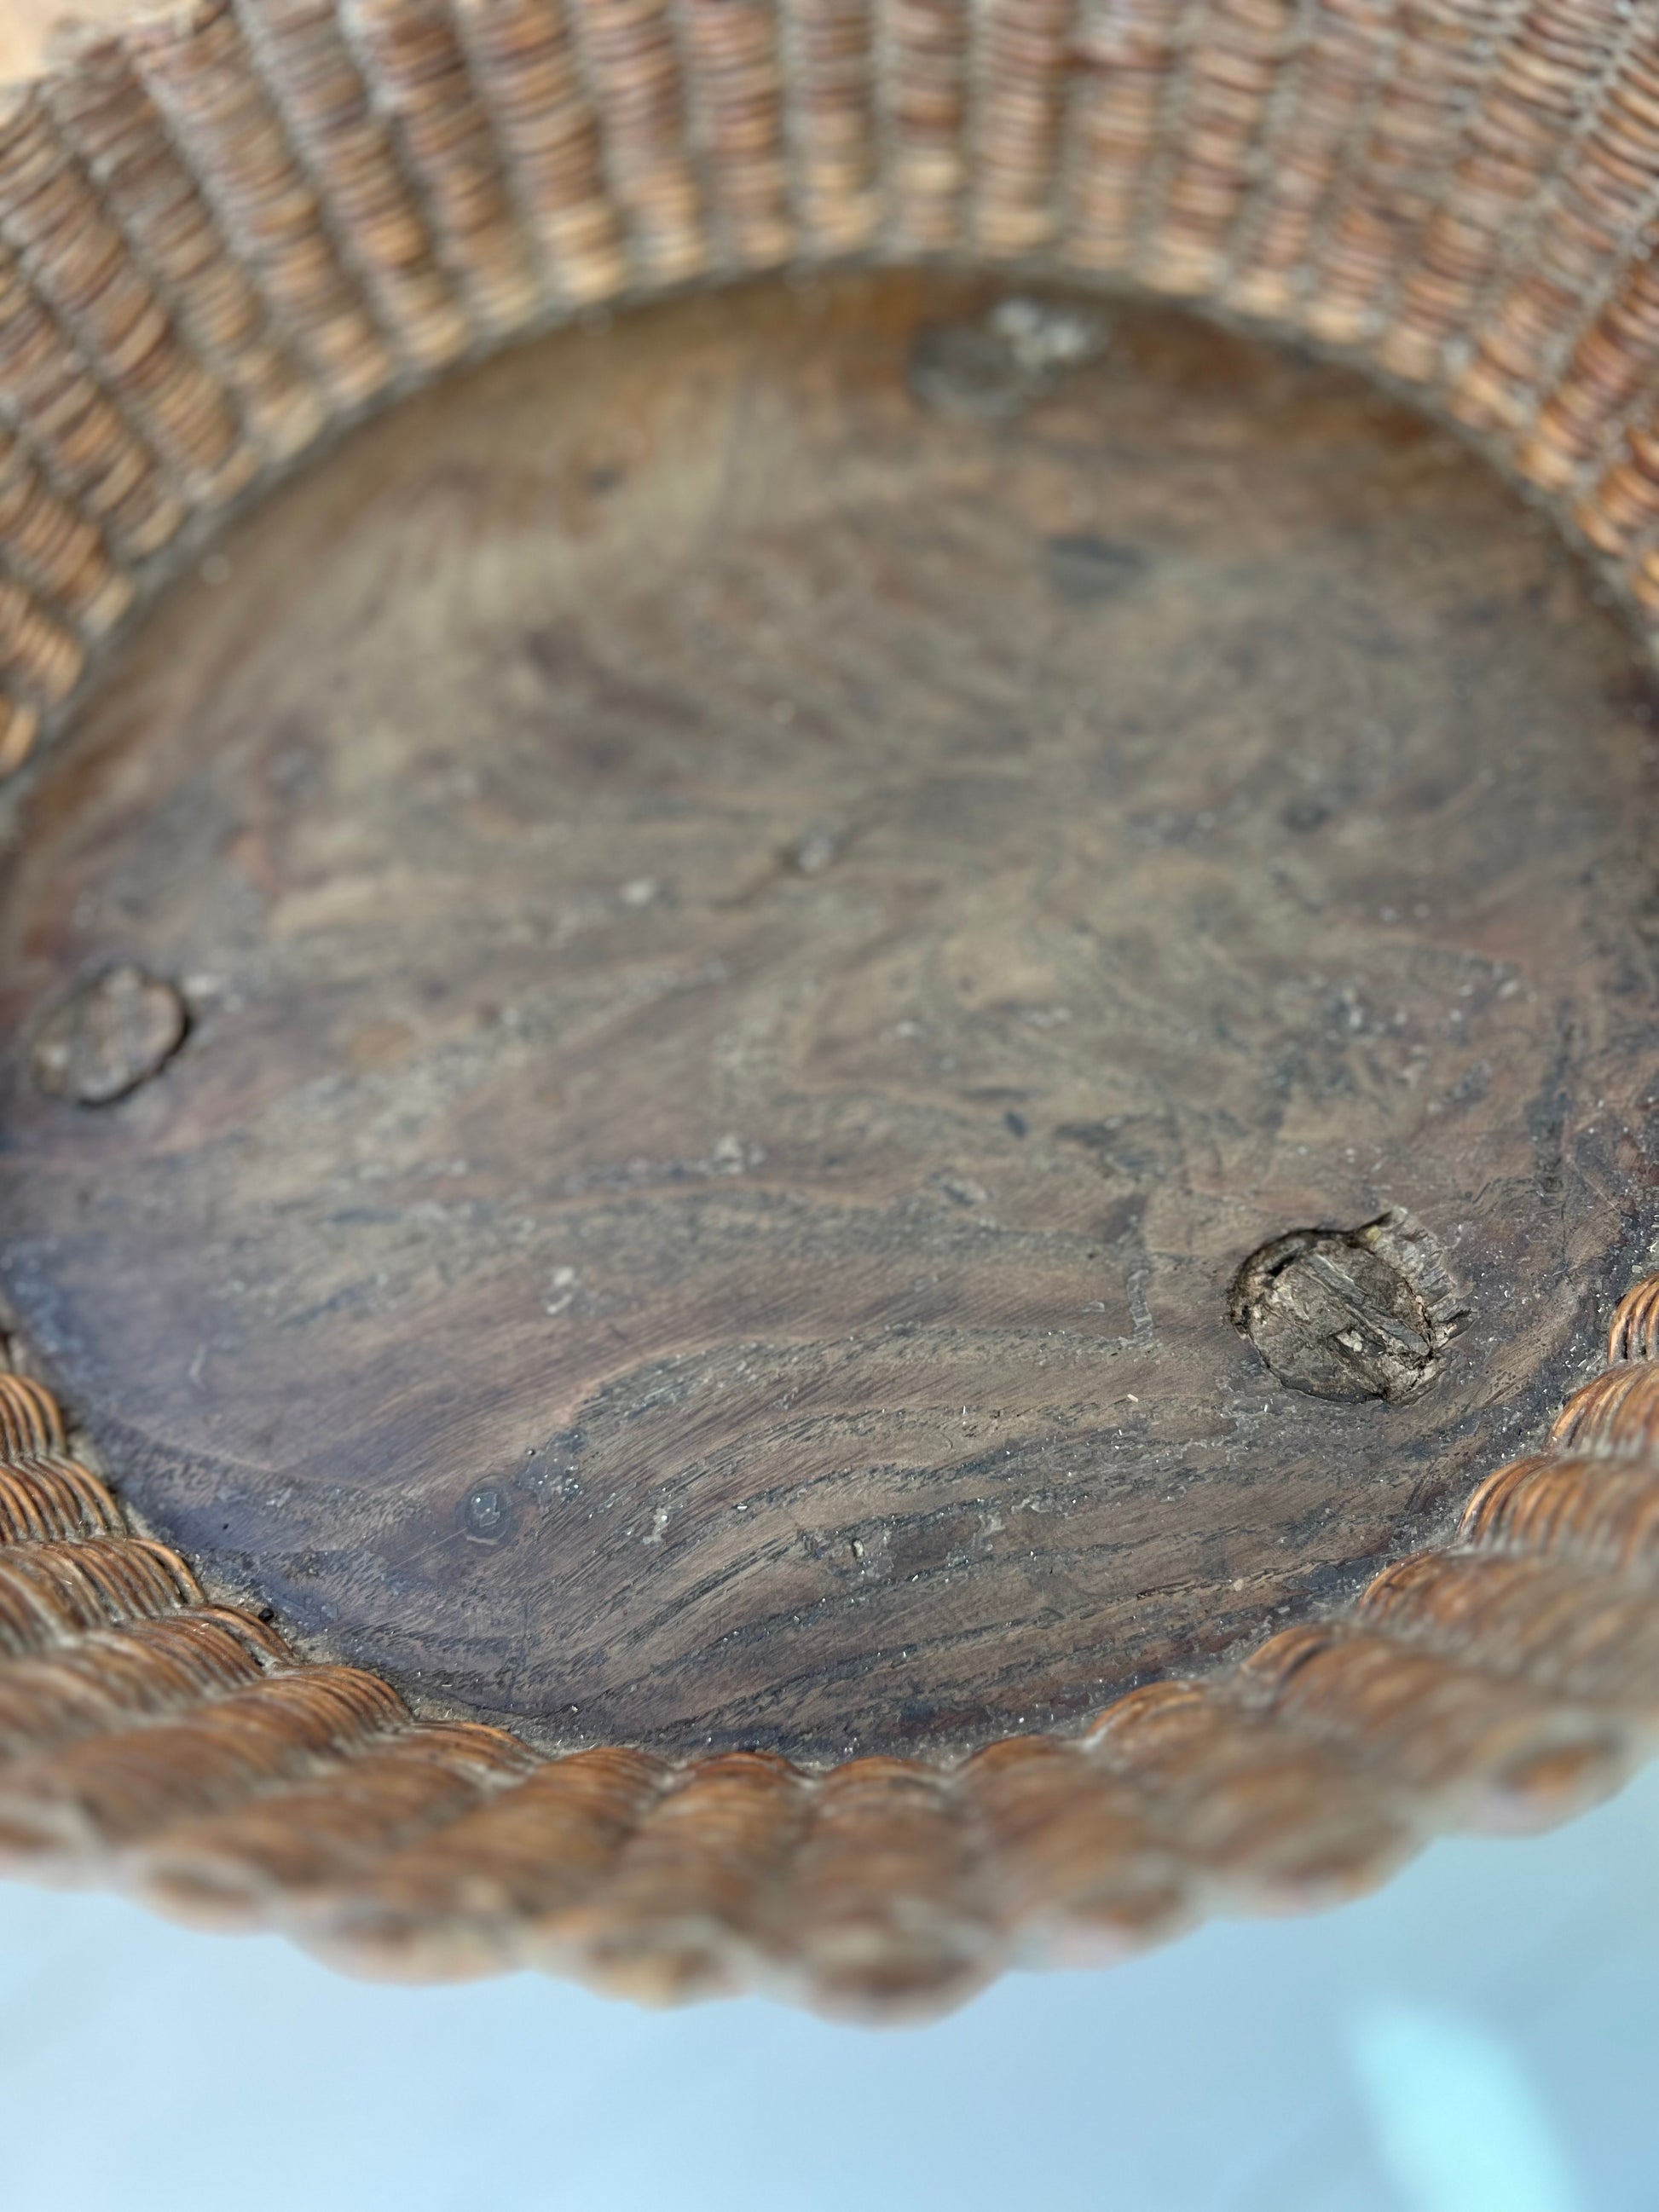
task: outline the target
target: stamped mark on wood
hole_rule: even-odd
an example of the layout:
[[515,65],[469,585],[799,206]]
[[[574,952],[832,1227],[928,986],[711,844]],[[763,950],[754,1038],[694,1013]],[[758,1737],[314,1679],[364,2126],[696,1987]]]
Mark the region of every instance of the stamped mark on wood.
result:
[[1403,1210],[1396,1209],[1353,1231],[1300,1230],[1273,1239],[1249,1255],[1235,1279],[1229,1309],[1235,1325],[1249,1339],[1272,1371],[1290,1389],[1335,1401],[1401,1401],[1419,1394],[1434,1378],[1438,1352],[1467,1316],[1430,1239]]

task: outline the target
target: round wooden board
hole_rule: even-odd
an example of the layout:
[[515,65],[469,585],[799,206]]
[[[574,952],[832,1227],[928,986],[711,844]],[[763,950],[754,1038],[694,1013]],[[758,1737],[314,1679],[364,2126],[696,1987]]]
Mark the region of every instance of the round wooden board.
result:
[[0,1279],[12,1321],[145,1516],[224,1589],[255,1592],[302,1641],[545,1741],[939,1752],[1092,1713],[1127,1685],[1203,1662],[1346,1593],[1444,1528],[1478,1475],[1522,1444],[1581,1371],[1650,1233],[1658,825],[1648,680],[1547,530],[1447,438],[1340,373],[1155,310],[899,273],[688,301],[533,344],[410,403],[323,459],[238,526],[150,616],[32,793],[0,911]]

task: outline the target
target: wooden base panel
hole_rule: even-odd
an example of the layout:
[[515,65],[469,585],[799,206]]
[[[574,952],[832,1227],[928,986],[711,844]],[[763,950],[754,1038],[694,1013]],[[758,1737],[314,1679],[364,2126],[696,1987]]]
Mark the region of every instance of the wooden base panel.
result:
[[1628,1346],[1659,1292],[1653,1277],[1620,1307],[1608,1370],[1568,1401],[1553,1450],[1498,1470],[1475,1493],[1452,1544],[1387,1571],[1349,1616],[1272,1637],[1237,1670],[1131,1692],[1077,1738],[1012,1737],[950,1767],[874,1756],[816,1772],[753,1752],[675,1762],[617,1747],[541,1759],[500,1730],[417,1718],[372,1674],[303,1660],[253,1613],[209,1604],[181,1558],[127,1530],[110,1491],[71,1457],[55,1402],[22,1375],[0,1375],[0,1851],[9,1871],[55,1882],[112,1881],[192,1925],[282,1929],[349,1972],[407,1978],[453,1978],[536,1966],[653,2003],[756,1989],[842,2016],[893,2019],[957,2002],[1006,1966],[1097,1964],[1165,1938],[1207,1913],[1307,1909],[1362,1893],[1438,1830],[1527,1832],[1563,1819],[1618,1786],[1659,1725],[1655,1585],[1659,1477],[1616,1411],[1659,1376]]

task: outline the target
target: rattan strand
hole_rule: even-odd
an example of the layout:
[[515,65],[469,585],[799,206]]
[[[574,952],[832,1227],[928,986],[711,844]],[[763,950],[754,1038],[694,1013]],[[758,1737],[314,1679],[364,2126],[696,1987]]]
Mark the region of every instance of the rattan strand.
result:
[[[1405,14],[1376,0],[216,0],[80,36],[0,111],[0,776],[70,710],[88,658],[172,543],[344,421],[463,357],[597,305],[757,270],[938,252],[1176,295],[1317,341],[1405,383],[1542,495],[1637,609],[1659,617],[1659,291],[1646,237],[1659,205],[1659,9],[1600,0],[1480,1]],[[1659,1705],[1659,1276],[1620,1308],[1607,1373],[1574,1396],[1549,1451],[1498,1471],[1473,1499],[1455,1545],[1391,1567],[1347,1614],[1276,1635],[1238,1669],[1132,1693],[1079,1740],[1009,1739],[950,1771],[875,1759],[811,1775],[757,1753],[673,1764],[622,1747],[543,1760],[498,1731],[417,1718],[374,1676],[302,1660],[258,1618],[207,1602],[182,1560],[127,1529],[113,1497],[69,1451],[57,1407],[25,1376],[0,1372],[0,1853],[19,1872],[121,1883],[168,1911],[214,1925],[275,1925],[356,1970],[423,1977],[539,1965],[652,1998],[757,1986],[836,2011],[889,2013],[951,2002],[1007,1963],[1109,1958],[1214,1911],[1323,1902],[1371,1884],[1437,1828],[1536,1826],[1604,1793],[1649,1747]]]
[[950,1769],[875,1757],[809,1774],[770,1754],[729,1753],[678,1763],[623,1747],[542,1758],[498,1729],[414,1717],[388,1685],[359,1669],[304,1661],[263,1620],[207,1601],[181,1559],[125,1528],[112,1493],[69,1455],[56,1404],[27,1376],[0,1372],[0,1863],[48,1881],[113,1882],[199,1925],[281,1928],[334,1962],[366,1973],[433,1978],[534,1966],[657,2001],[754,1987],[835,2012],[885,2014],[952,2002],[1007,1965],[1106,1960],[1171,1935],[1207,1912],[1305,1908],[1363,1892],[1439,1830],[1528,1831],[1566,1817],[1617,1786],[1659,1729],[1659,1459],[1631,1407],[1659,1404],[1659,1365],[1632,1354],[1659,1300],[1658,1276],[1632,1291],[1613,1323],[1609,1370],[1573,1395],[1558,1428],[1564,1447],[1498,1469],[1470,1501],[1455,1541],[1386,1569],[1347,1613],[1279,1632],[1235,1669],[1129,1693],[1077,1739],[1010,1738]]
[[87,657],[188,518],[200,524],[343,419],[466,356],[570,314],[672,285],[863,255],[949,254],[1145,286],[1309,337],[1414,388],[1425,404],[1473,430],[1594,550],[1631,604],[1659,616],[1659,290],[1646,240],[1659,205],[1659,9],[1601,0],[1472,0],[1439,12],[1289,0],[210,0],[72,37],[42,82],[11,91],[0,114],[0,376],[10,420],[0,460],[0,775],[15,771],[71,702]]

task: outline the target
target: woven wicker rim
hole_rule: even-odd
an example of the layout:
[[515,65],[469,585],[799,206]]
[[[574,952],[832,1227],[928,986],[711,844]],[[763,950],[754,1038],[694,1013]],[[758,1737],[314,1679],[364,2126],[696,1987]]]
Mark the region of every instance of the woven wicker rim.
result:
[[[1408,14],[1362,0],[215,0],[83,37],[0,108],[0,774],[18,769],[74,705],[100,641],[217,520],[334,431],[462,361],[593,308],[777,268],[946,255],[995,269],[1141,287],[1312,340],[1407,388],[1540,495],[1643,620],[1659,617],[1659,273],[1644,239],[1659,203],[1659,13],[1613,0],[1472,1]],[[1659,1693],[1659,1276],[1620,1308],[1607,1372],[1573,1395],[1548,1449],[1487,1480],[1449,1545],[1391,1567],[1343,1614],[1273,1636],[1240,1667],[1121,1698],[1081,1739],[1009,1738],[951,1770],[866,1758],[814,1775],[758,1753],[672,1763],[621,1747],[544,1759],[498,1730],[416,1718],[376,1676],[300,1657],[259,1618],[209,1602],[178,1555],[131,1529],[38,1382],[0,1371],[0,1856],[21,1873],[120,1883],[167,1911],[217,1926],[273,1925],[358,1970],[428,1977],[537,1964],[652,1998],[757,1986],[831,2010],[887,2014],[955,2000],[1005,1965],[1115,1956],[1213,1911],[1309,1905],[1364,1889],[1437,1829],[1536,1827],[1605,1794],[1650,1746]]]

